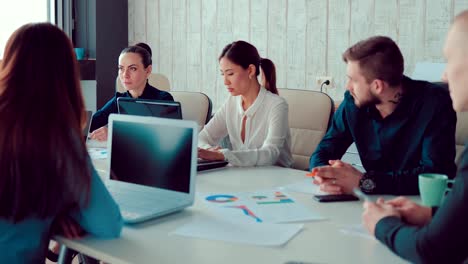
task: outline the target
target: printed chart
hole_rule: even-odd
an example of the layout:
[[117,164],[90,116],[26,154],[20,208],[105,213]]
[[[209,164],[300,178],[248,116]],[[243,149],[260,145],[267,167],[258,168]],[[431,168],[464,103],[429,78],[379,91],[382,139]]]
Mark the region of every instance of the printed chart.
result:
[[259,223],[280,223],[319,220],[325,219],[317,213],[310,211],[302,205],[296,202],[293,198],[283,191],[276,189],[272,190],[266,190],[251,192],[225,193],[204,193],[200,194],[203,198],[204,204],[214,212],[217,216],[225,218],[231,221],[242,223],[250,223],[254,222]]

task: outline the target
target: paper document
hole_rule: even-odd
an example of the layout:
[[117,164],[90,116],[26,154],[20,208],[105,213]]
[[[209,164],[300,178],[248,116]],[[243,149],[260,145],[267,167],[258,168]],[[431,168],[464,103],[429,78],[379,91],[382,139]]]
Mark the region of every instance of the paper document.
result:
[[107,141],[100,141],[92,139],[87,139],[86,142],[86,146],[89,148],[107,148]]
[[298,203],[290,196],[282,190],[278,189],[267,190],[251,192],[223,193],[201,193],[199,194],[203,200],[204,204],[218,216],[228,219],[233,222],[238,223],[279,223],[318,220],[324,219],[320,214],[311,211],[302,205]]
[[214,240],[265,246],[280,246],[285,244],[303,228],[303,224],[286,224],[250,223],[236,223],[215,217],[199,216],[192,221],[174,231],[173,234],[190,237],[209,239]]
[[108,155],[107,149],[103,148],[88,148],[88,152],[92,160],[101,159],[107,159]]

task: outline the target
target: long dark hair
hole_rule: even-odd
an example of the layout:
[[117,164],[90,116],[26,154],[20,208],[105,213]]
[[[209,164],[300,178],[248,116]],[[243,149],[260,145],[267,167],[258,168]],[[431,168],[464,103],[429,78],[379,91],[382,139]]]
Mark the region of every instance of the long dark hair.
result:
[[247,69],[250,65],[254,65],[256,70],[256,76],[258,76],[260,72],[260,67],[262,68],[265,76],[265,88],[274,94],[278,94],[278,90],[276,86],[276,72],[274,64],[271,60],[265,58],[261,58],[259,54],[257,49],[251,44],[247,42],[243,41],[236,41],[229,44],[223,49],[221,54],[218,59],[221,60],[221,58],[225,57],[234,63],[241,66],[242,68]]
[[15,222],[31,217],[43,219],[55,216],[83,202],[87,202],[91,178],[88,155],[82,133],[82,129],[86,120],[84,103],[79,80],[79,74],[72,44],[64,32],[52,24],[46,23],[34,23],[25,25],[16,30],[8,40],[0,68],[0,217]]

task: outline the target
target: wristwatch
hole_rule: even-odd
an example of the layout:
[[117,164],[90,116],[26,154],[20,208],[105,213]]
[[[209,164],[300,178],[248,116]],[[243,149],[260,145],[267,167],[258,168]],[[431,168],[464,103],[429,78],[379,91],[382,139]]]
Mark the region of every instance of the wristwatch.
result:
[[364,173],[362,177],[359,182],[359,186],[361,190],[365,193],[373,193],[376,187],[376,182],[374,172],[370,171],[365,173]]

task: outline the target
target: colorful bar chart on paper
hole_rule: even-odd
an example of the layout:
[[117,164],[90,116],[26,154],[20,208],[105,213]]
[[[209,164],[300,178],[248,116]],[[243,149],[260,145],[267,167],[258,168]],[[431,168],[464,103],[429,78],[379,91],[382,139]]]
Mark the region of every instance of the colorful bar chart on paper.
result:
[[244,214],[253,218],[257,221],[255,222],[262,222],[262,220],[255,215],[247,206],[243,205],[240,205],[236,206],[225,206],[229,208],[234,208],[241,209],[244,213]]
[[260,205],[263,204],[275,204],[290,203],[294,203],[294,201],[290,198],[281,192],[280,191],[276,191],[273,196],[257,195],[250,197],[257,202],[255,203]]
[[200,193],[203,203],[215,213],[216,217],[221,217],[233,222],[244,223],[282,223],[303,221],[320,220],[324,219],[319,213],[313,212],[309,209],[298,203],[289,195],[280,189],[272,189],[268,190],[260,190],[252,192],[218,193]]

